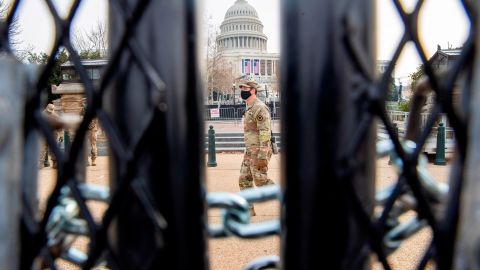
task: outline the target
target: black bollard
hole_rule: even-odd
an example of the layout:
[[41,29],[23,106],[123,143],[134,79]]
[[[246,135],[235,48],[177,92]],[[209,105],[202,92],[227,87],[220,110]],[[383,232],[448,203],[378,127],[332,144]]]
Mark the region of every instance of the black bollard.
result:
[[210,167],[216,167],[217,165],[216,158],[215,139],[215,132],[212,125],[210,125],[208,133],[208,161],[207,166]]
[[[393,149],[389,156],[388,166],[389,165],[391,165],[395,156],[396,156],[396,152],[395,154]],[[397,123],[393,123],[393,127],[395,136],[399,137],[399,132],[398,128]]]
[[443,123],[440,123],[438,128],[437,135],[436,151],[436,155],[434,163],[436,165],[446,165],[445,154],[445,128]]
[[69,152],[71,143],[70,138],[70,134],[68,130],[65,130],[64,133],[64,152],[67,153]]

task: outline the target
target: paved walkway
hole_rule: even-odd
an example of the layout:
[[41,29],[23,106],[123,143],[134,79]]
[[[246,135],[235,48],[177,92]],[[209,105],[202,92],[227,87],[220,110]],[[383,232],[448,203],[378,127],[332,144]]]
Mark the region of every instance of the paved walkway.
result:
[[[211,239],[208,244],[210,265],[212,270],[234,270],[241,269],[249,262],[257,257],[271,255],[280,255],[280,241],[278,236],[273,236],[256,240],[246,240],[232,237],[223,239]],[[206,168],[206,184],[208,192],[239,192],[237,178],[238,180],[240,164],[243,156],[240,152],[217,154],[217,167]],[[413,269],[413,265],[417,264],[430,238],[430,233],[429,229],[424,229],[414,237],[407,240],[402,247],[390,256],[389,260],[392,265],[392,269]],[[99,157],[97,167],[87,167],[87,181],[94,184],[107,185],[109,180],[108,163],[108,157]],[[252,217],[252,222],[256,222],[280,218],[279,203],[274,201],[254,205],[258,216]],[[44,168],[39,171],[41,207],[43,207],[55,181],[56,171],[50,168]],[[378,188],[394,183],[398,177],[388,162],[388,157],[377,161],[377,170]],[[281,155],[273,155],[268,173],[275,182],[280,183],[280,163]],[[449,166],[436,166],[430,164],[429,169],[433,176],[440,181],[446,181],[448,173]],[[89,203],[89,207],[95,217],[99,221],[107,206],[101,203]],[[219,210],[208,210],[208,222],[211,224],[220,222]],[[75,244],[76,248],[85,250],[89,239],[81,237]],[[64,262],[63,261],[60,269],[78,269]],[[377,265],[372,269],[384,269]],[[413,214],[405,214],[405,218]]]

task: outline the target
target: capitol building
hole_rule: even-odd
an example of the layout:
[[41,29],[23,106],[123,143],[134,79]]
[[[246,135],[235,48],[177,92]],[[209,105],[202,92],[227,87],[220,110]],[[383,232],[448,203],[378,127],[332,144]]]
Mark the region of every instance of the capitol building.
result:
[[217,49],[220,56],[231,65],[233,73],[236,81],[246,77],[254,78],[262,87],[269,97],[274,97],[278,90],[278,75],[280,70],[279,61],[281,56],[277,53],[268,53],[267,48],[268,37],[263,32],[263,25],[256,10],[245,0],[236,0],[233,6],[228,9],[220,26],[220,33],[216,39]]

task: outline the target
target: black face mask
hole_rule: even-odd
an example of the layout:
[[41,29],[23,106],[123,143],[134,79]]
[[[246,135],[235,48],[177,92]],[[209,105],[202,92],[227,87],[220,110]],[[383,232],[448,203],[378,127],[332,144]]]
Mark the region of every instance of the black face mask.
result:
[[241,91],[241,98],[244,100],[248,99],[251,95],[250,91]]

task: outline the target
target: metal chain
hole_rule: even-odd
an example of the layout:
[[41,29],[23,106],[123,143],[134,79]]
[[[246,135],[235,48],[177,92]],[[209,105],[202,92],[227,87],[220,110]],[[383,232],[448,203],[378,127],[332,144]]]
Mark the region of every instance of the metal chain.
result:
[[[54,207],[48,219],[46,227],[48,241],[47,245],[52,251],[63,259],[77,265],[81,265],[87,261],[88,257],[85,253],[77,249],[70,247],[78,236],[89,236],[89,231],[88,226],[86,221],[80,217],[80,213],[78,204],[71,196],[71,189],[66,186],[61,189],[61,194],[58,200],[58,205]],[[110,198],[110,193],[109,188],[102,186],[87,184],[79,184],[79,189],[84,199],[98,201],[108,203]]]
[[280,188],[276,185],[270,185],[252,189],[247,189],[238,193],[223,193],[225,192],[209,193],[207,196],[207,201],[209,208],[222,208],[222,225],[209,225],[209,232],[210,236],[215,238],[233,235],[243,238],[257,238],[272,235],[278,235],[280,232],[280,220],[274,220],[257,223],[250,223],[250,203],[263,202],[270,200],[280,199]]
[[[385,234],[383,241],[388,251],[392,252],[398,248],[403,240],[408,238],[429,224],[427,221],[418,215],[403,222],[399,221],[400,216],[410,210],[414,210],[417,205],[415,196],[408,192],[404,192],[395,202],[394,208],[392,209],[386,222],[390,228]],[[438,204],[446,199],[449,188],[447,184],[437,182],[429,172],[427,168],[428,161],[425,155],[420,155],[416,169],[420,183],[425,191],[429,200],[432,205]],[[400,175],[403,169],[403,162],[396,154],[392,140],[385,140],[377,143],[377,157],[380,158],[390,155],[392,159],[392,164]],[[392,185],[381,190],[376,193],[376,206],[384,206],[387,201],[392,195],[396,185]],[[417,148],[414,142],[407,140],[402,143],[403,148],[406,153],[411,153]]]

